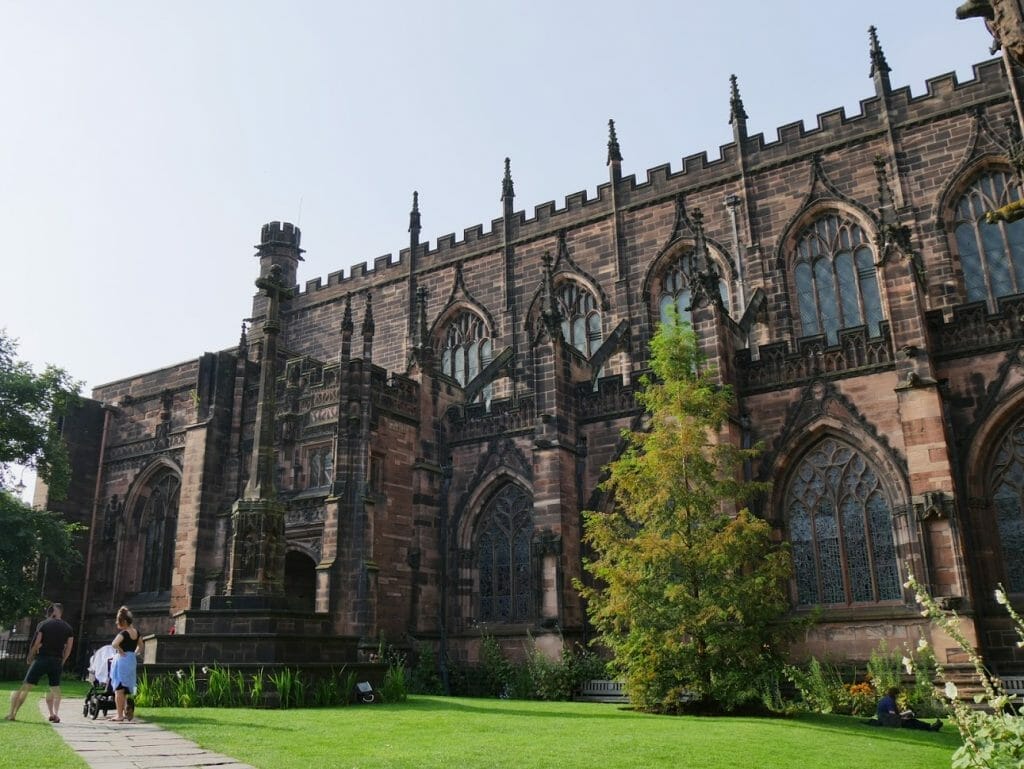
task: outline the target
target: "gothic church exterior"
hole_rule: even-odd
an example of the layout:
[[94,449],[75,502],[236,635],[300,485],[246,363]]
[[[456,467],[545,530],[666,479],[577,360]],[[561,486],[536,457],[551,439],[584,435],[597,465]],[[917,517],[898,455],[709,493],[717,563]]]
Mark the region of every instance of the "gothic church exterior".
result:
[[[608,504],[597,489],[604,467],[621,449],[621,431],[639,424],[634,392],[658,320],[670,305],[692,321],[705,354],[738,398],[726,439],[766,449],[749,473],[774,485],[758,512],[792,548],[795,570],[789,589],[795,613],[820,608],[820,620],[795,651],[863,661],[883,638],[894,648],[931,634],[903,584],[911,568],[946,605],[957,608],[989,660],[1006,668],[1024,664],[992,595],[997,582],[1024,602],[1024,222],[985,224],[984,213],[1021,196],[1010,160],[1021,147],[1019,111],[1003,60],[979,64],[968,83],[947,74],[930,80],[922,97],[890,85],[889,68],[872,29],[869,64],[875,92],[852,118],[839,109],[819,116],[817,126],[784,125],[774,140],[751,134],[735,79],[731,91],[731,141],[712,162],[704,153],[649,170],[644,181],[622,173],[621,147],[610,123],[606,185],[524,213],[515,209],[512,171],[506,160],[499,219],[429,244],[422,241],[418,203],[414,195],[407,250],[301,285],[300,229],[277,221],[261,228],[258,276],[285,284],[275,321],[264,290],[254,296],[251,328],[233,348],[101,386],[63,423],[74,465],[72,496],[58,508],[91,526],[80,601],[63,595],[89,637],[106,638],[115,607],[126,602],[146,633],[189,632],[184,618],[230,588],[248,562],[233,528],[233,504],[243,496],[259,444],[257,411],[270,409],[274,494],[284,514],[282,573],[264,574],[296,614],[317,614],[337,636],[442,646],[453,658],[474,659],[482,626],[511,649],[530,637],[546,648],[587,637],[585,609],[572,583],[581,576],[581,511]],[[266,360],[268,328],[277,335],[274,360]],[[258,388],[265,371],[273,372],[271,394]],[[951,644],[933,637],[941,658]]]

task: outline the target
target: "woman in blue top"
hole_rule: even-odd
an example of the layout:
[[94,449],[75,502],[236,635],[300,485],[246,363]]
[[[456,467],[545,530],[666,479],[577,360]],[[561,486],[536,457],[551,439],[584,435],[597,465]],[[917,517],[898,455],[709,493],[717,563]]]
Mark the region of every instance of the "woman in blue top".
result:
[[115,693],[116,716],[110,720],[117,722],[131,721],[132,715],[126,717],[127,697],[128,692],[134,694],[137,686],[137,656],[142,654],[143,642],[137,629],[132,626],[133,618],[131,611],[123,605],[118,611],[116,618],[118,632],[111,644],[117,653],[111,668],[111,683]]

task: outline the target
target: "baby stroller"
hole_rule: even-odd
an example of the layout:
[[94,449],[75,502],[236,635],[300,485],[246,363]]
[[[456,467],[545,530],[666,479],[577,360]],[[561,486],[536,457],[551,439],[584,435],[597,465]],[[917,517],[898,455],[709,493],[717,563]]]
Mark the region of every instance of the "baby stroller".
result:
[[114,694],[110,679],[110,667],[116,654],[114,647],[108,644],[102,647],[94,653],[90,661],[88,679],[93,683],[86,695],[83,707],[83,717],[90,717],[95,720],[101,710],[106,718],[109,711],[116,709]]

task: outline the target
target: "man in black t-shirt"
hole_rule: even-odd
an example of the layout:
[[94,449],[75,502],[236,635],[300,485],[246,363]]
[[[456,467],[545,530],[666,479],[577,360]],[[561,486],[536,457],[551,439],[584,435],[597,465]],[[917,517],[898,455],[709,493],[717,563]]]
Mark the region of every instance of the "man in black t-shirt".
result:
[[4,719],[14,721],[18,710],[24,702],[28,693],[45,674],[48,678],[50,689],[46,696],[46,701],[49,712],[49,722],[60,723],[58,712],[61,700],[60,678],[63,667],[70,655],[73,644],[73,630],[69,624],[62,619],[62,605],[56,602],[47,611],[48,618],[39,625],[28,654],[27,662],[30,666],[22,685],[18,690],[12,692],[10,712]]

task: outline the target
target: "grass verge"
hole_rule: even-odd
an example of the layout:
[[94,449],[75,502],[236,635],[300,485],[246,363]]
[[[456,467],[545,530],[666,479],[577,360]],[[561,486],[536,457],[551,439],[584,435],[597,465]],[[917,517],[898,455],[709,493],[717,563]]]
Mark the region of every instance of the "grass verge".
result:
[[[88,764],[68,746],[57,732],[40,714],[39,700],[48,690],[45,680],[32,690],[19,711],[16,723],[1,719],[9,710],[11,692],[19,688],[20,682],[0,681],[0,767],[18,768],[23,767],[45,767],[49,769],[88,769]],[[78,681],[65,681],[62,686],[63,695],[83,697],[88,689],[88,685]],[[65,707],[61,707],[61,720],[82,716],[80,712],[74,713]]]
[[947,769],[960,738],[948,723],[940,734],[871,728],[854,717],[808,715],[789,719],[663,717],[640,714],[609,705],[492,700],[419,696],[405,704],[321,709],[273,710],[217,709],[154,709],[139,713],[142,717],[181,734],[206,747],[263,769],[307,769],[311,766],[368,769],[484,769],[582,768],[621,769],[698,769],[892,769]]

